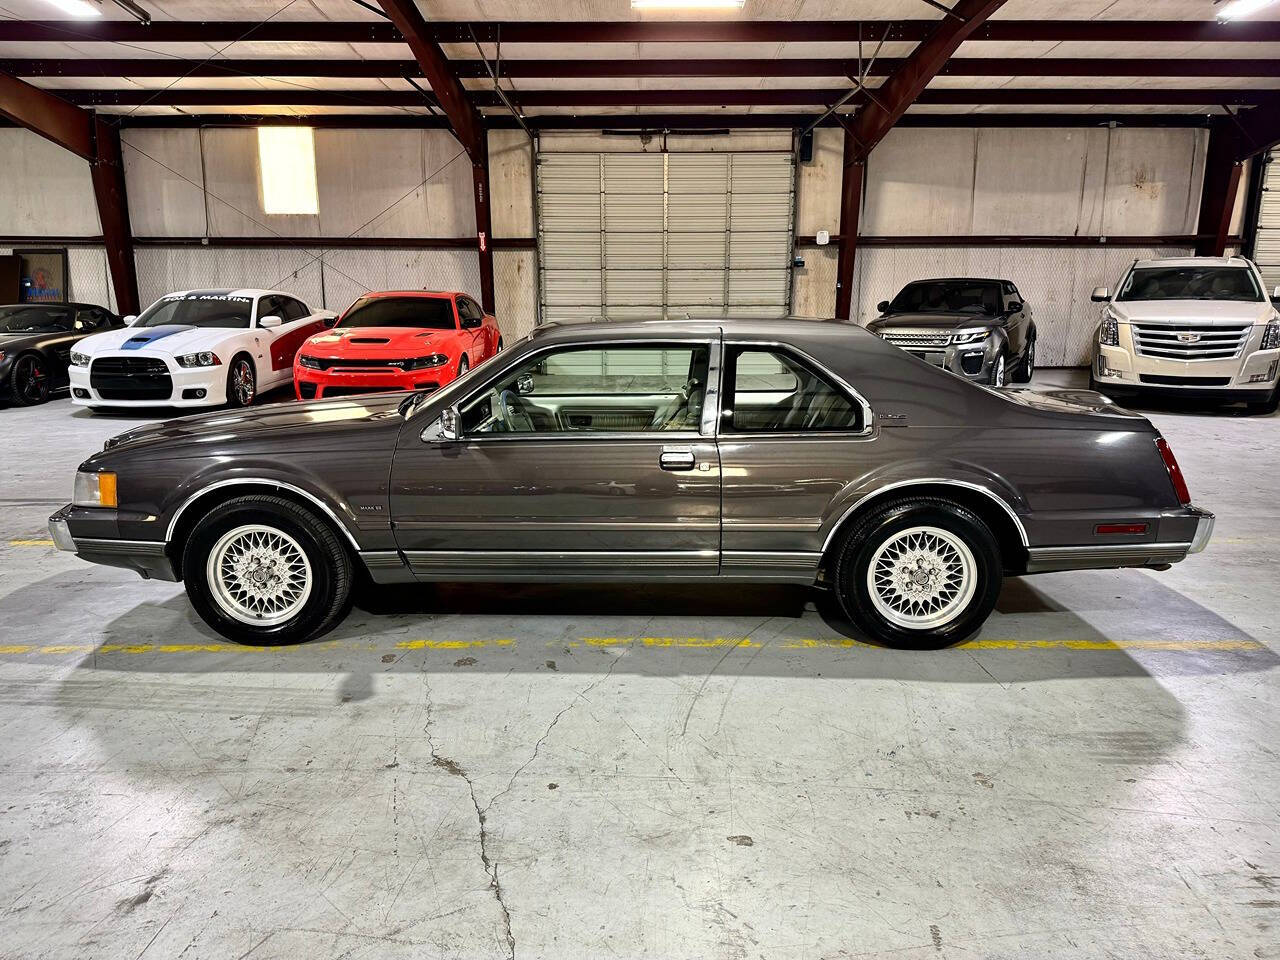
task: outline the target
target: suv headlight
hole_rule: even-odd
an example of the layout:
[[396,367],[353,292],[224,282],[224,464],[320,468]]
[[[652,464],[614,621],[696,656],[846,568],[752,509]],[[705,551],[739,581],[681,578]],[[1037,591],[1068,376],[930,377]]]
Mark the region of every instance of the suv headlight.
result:
[[175,357],[177,364],[184,368],[193,368],[208,367],[220,365],[221,361],[216,354],[208,351],[204,351]]
[[1099,330],[1099,344],[1104,345],[1119,346],[1118,325],[1117,318],[1109,311],[1104,314]]
[[76,472],[73,493],[73,505],[80,507],[114,507],[118,506],[117,485],[117,474],[108,472]]
[[440,354],[435,354],[429,356],[406,359],[403,363],[402,369],[407,370],[414,370],[437,367],[447,364],[449,359],[446,355]]
[[86,354],[76,351],[72,351],[70,355],[70,365],[80,367],[87,367],[90,362],[90,357]]
[[952,335],[951,342],[956,345],[974,343],[986,339],[992,332],[988,329],[961,329]]
[[1260,347],[1263,350],[1275,349],[1280,348],[1280,320],[1272,320],[1265,327]]

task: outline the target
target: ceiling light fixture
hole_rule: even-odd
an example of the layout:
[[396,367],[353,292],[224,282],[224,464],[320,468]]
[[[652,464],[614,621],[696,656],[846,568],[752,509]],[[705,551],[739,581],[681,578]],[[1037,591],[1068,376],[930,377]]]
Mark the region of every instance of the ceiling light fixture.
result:
[[86,0],[45,0],[50,4],[66,14],[76,17],[101,17],[102,13],[98,6]]
[[1272,4],[1276,0],[1228,0],[1224,7],[1216,13],[1217,18],[1224,21],[1241,19],[1249,16]]
[[631,0],[631,9],[636,10],[695,11],[693,10],[742,10],[746,0]]

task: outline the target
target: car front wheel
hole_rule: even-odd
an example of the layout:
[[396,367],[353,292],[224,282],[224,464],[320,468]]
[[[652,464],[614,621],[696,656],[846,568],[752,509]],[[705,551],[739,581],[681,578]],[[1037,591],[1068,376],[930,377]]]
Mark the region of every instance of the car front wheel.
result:
[[872,637],[892,646],[924,648],[945,646],[965,638],[980,628],[994,607],[1003,580],[999,545],[988,526],[972,511],[946,500],[925,497],[896,500],[881,506],[857,522],[844,541],[835,565],[834,587],[847,617]]
[[273,646],[306,641],[326,632],[344,616],[349,605],[353,571],[350,557],[335,530],[304,508],[278,496],[244,496],[218,506],[198,522],[184,546],[181,566],[188,595],[197,613],[214,630],[236,643]]
[[1006,380],[1006,373],[1007,363],[1003,350],[997,357],[991,368],[989,384],[997,388],[1005,386]]
[[231,408],[249,407],[256,397],[256,373],[252,362],[247,356],[239,355],[233,359],[228,371],[227,380],[227,403]]

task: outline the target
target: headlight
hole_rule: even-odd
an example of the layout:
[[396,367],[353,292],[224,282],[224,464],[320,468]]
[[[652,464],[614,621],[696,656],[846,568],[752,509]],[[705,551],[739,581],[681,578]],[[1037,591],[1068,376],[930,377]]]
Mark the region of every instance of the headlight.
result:
[[114,507],[118,506],[117,485],[117,474],[108,472],[76,472],[73,494],[73,505],[81,507]]
[[974,343],[986,339],[992,332],[988,329],[963,329],[955,332],[952,336],[951,342],[958,345],[963,344]]
[[215,353],[204,351],[175,357],[178,365],[184,368],[191,368],[210,367],[220,365],[221,361]]
[[1265,326],[1260,348],[1264,350],[1280,348],[1280,321],[1273,320]]
[[86,354],[76,351],[72,351],[70,355],[70,362],[72,366],[83,367],[87,367],[90,362],[90,357]]
[[403,361],[402,369],[407,370],[415,370],[442,366],[448,363],[449,359],[446,355],[440,354],[435,354],[429,356],[407,359]]
[[1116,317],[1108,311],[1104,315],[1099,330],[1099,344],[1104,345],[1119,346],[1118,327],[1118,323]]
[[318,370],[323,369],[321,362],[316,358],[301,354],[298,358],[299,365],[305,368]]

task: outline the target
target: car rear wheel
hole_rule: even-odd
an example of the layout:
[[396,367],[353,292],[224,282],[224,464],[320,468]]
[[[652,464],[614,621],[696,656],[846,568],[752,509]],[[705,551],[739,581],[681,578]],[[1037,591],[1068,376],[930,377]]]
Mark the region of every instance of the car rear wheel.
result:
[[872,637],[892,646],[922,648],[946,646],[970,635],[980,627],[994,607],[1003,581],[999,545],[988,526],[974,513],[956,503],[934,498],[909,498],[889,502],[857,521],[843,543],[835,566],[834,587],[847,617]]
[[1030,382],[1034,373],[1035,363],[1036,338],[1033,333],[1029,338],[1024,353],[1014,377],[1015,382],[1022,383]]
[[230,407],[237,408],[250,406],[256,397],[256,375],[253,364],[250,358],[242,354],[235,357],[229,366],[227,378],[227,402]]
[[31,406],[41,404],[48,400],[50,389],[48,369],[43,358],[34,354],[28,354],[19,357],[15,362],[11,374],[11,395],[15,404],[21,406]]
[[344,615],[349,606],[353,572],[351,558],[332,527],[301,506],[280,497],[245,496],[216,507],[196,524],[183,550],[181,567],[188,596],[197,613],[209,626],[232,641],[245,644],[273,646],[307,641],[331,629]]

